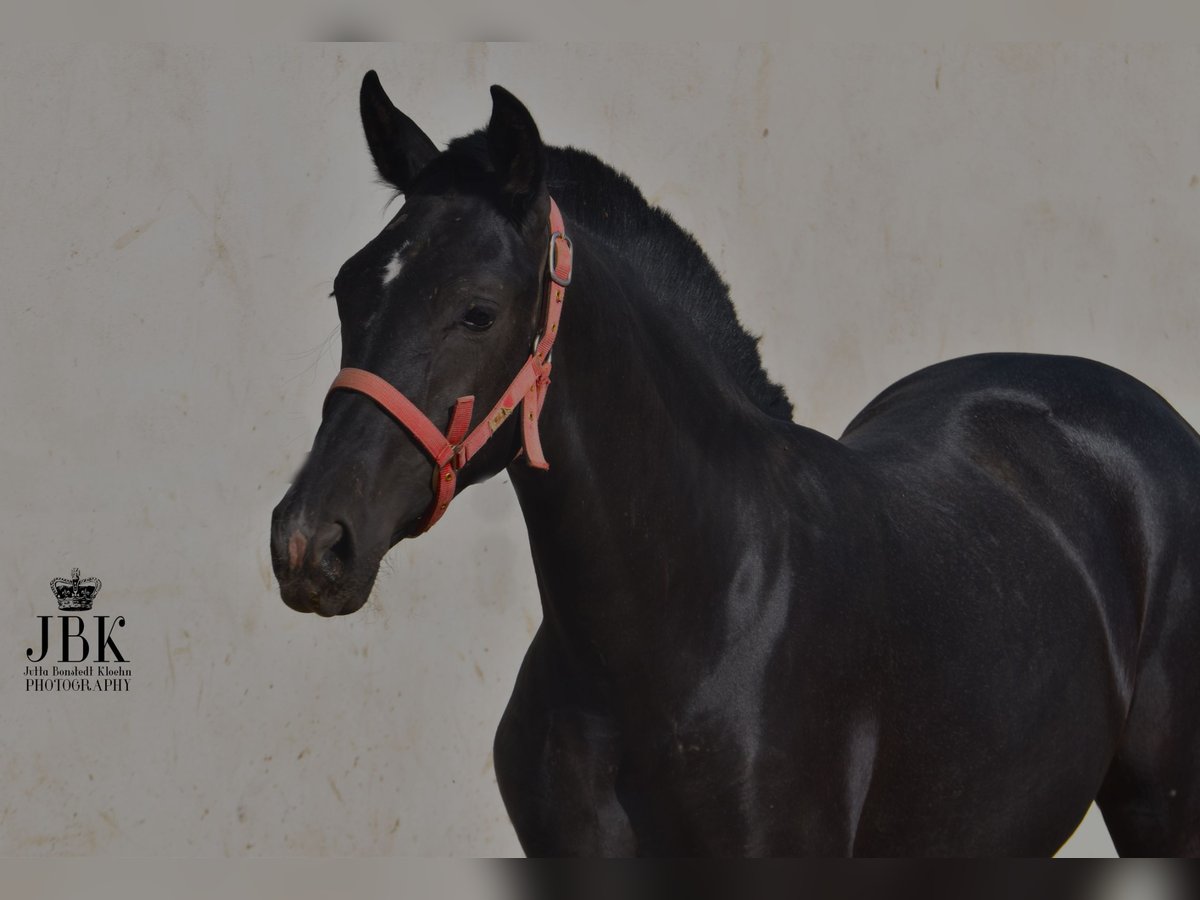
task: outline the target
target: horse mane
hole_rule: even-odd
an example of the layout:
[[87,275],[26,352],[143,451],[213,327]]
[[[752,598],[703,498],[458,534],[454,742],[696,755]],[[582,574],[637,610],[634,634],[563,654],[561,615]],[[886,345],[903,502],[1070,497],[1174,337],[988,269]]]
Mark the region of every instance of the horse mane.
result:
[[[677,224],[666,211],[650,204],[631,180],[591,154],[573,147],[548,147],[548,187],[565,212],[623,256],[644,277],[650,295],[665,305],[670,316],[687,320],[706,341],[750,400],[761,410],[774,418],[791,421],[794,409],[782,386],[770,380],[764,369],[758,347],[759,339],[748,333],[739,321],[725,282],[693,236]],[[479,131],[452,141],[444,154],[429,167],[437,168],[457,162],[485,169],[489,168],[486,133]]]

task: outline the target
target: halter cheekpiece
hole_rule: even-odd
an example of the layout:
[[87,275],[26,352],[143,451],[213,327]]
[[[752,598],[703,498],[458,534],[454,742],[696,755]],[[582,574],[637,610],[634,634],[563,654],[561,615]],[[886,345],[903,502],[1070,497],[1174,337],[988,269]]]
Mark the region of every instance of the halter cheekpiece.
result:
[[453,405],[448,430],[444,433],[402,393],[381,377],[362,369],[344,367],[334,379],[326,398],[336,390],[351,390],[368,396],[405,428],[433,461],[433,502],[423,517],[418,534],[427,531],[442,517],[455,493],[457,472],[469,462],[519,405],[523,405],[521,416],[524,454],[529,465],[543,470],[549,468],[541,447],[538,422],[550,379],[551,364],[550,355],[556,336],[566,287],[570,284],[572,271],[572,244],[566,234],[561,213],[552,197],[550,203],[546,290],[543,327],[532,352],[498,402],[481,422],[469,432],[475,399],[473,395],[461,397]]

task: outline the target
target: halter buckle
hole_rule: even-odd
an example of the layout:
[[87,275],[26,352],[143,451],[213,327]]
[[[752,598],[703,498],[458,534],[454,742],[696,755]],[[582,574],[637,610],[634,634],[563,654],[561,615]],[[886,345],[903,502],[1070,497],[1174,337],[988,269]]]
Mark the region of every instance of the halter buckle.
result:
[[565,242],[569,258],[573,259],[573,244],[571,240],[562,230],[552,232],[550,236],[548,258],[549,276],[553,282],[565,288],[570,285],[573,273],[569,270],[565,278],[559,277],[556,271],[557,261],[557,240],[561,239]]

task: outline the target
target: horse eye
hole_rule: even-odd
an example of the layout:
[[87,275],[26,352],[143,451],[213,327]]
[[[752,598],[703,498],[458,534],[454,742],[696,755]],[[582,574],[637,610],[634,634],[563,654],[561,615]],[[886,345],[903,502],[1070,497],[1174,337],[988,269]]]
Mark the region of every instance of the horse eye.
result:
[[463,324],[468,328],[474,331],[484,331],[491,327],[495,320],[495,316],[493,312],[483,307],[477,306],[471,306],[463,316]]

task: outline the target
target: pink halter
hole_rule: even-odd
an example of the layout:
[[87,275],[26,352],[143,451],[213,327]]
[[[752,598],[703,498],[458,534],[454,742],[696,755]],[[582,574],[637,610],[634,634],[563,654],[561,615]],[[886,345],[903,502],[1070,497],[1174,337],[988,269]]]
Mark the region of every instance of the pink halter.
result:
[[434,500],[424,517],[418,534],[429,530],[443,515],[455,493],[457,472],[467,464],[522,402],[522,432],[524,452],[529,465],[543,470],[549,468],[541,447],[538,422],[548,386],[551,367],[550,355],[556,336],[566,287],[572,279],[572,245],[565,233],[562,215],[556,203],[551,198],[549,219],[548,282],[544,322],[540,337],[533,351],[490,413],[468,435],[474,404],[474,396],[462,396],[455,402],[447,432],[443,434],[431,420],[397,389],[374,373],[356,368],[343,368],[331,385],[328,396],[337,390],[352,390],[370,397],[401,424],[434,462],[433,482]]

